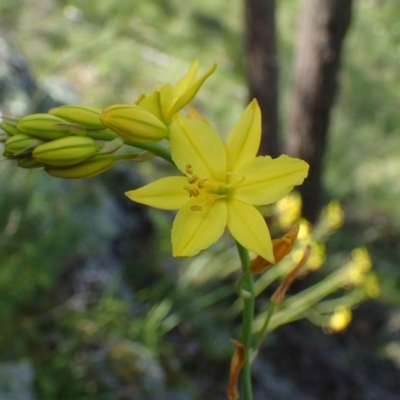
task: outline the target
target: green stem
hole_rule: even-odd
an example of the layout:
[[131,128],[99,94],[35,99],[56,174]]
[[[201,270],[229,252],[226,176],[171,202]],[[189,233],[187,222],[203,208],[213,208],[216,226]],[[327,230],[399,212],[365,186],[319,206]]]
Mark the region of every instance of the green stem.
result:
[[270,303],[267,314],[266,318],[263,325],[260,330],[255,343],[254,351],[258,351],[259,347],[260,349],[261,344],[264,339],[268,329],[269,323],[275,310],[277,305],[274,303]]
[[241,378],[243,393],[243,400],[253,400],[253,394],[251,376],[251,358],[252,336],[252,327],[254,316],[255,295],[254,290],[253,278],[249,270],[249,255],[248,250],[236,242],[242,266],[243,277],[242,278],[242,286],[246,291],[246,296],[243,300],[244,304],[241,342],[245,349],[245,363],[242,370]]
[[112,133],[102,132],[97,132],[91,131],[86,134],[93,139],[98,140],[110,141],[118,138],[122,140],[124,144],[151,152],[152,153],[174,165],[176,164],[173,161],[169,150],[166,148],[155,143],[140,143],[128,140],[123,138],[116,134]]

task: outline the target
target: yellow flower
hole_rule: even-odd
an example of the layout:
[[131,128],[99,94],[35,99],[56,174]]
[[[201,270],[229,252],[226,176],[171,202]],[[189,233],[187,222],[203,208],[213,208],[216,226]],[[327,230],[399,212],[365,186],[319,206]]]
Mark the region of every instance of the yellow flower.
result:
[[195,96],[205,81],[216,69],[216,63],[204,74],[200,78],[196,80],[196,76],[198,71],[198,62],[196,59],[190,67],[188,72],[178,82],[175,86],[168,84],[164,85],[154,92],[149,96],[142,95],[135,104],[149,111],[157,117],[167,125],[171,124],[172,117],[188,104]]
[[172,244],[174,256],[192,256],[216,242],[222,235],[226,226],[232,235],[242,246],[273,263],[274,255],[269,230],[262,216],[255,206],[270,204],[285,196],[294,186],[302,183],[308,172],[308,164],[303,161],[283,155],[276,159],[269,157],[256,157],[261,137],[261,112],[255,99],[247,108],[233,128],[224,145],[218,134],[208,124],[196,119],[191,119],[178,115],[171,124],[170,135],[171,155],[177,166],[185,175],[162,178],[143,187],[126,193],[131,200],[154,207],[168,210],[179,209],[172,228]]

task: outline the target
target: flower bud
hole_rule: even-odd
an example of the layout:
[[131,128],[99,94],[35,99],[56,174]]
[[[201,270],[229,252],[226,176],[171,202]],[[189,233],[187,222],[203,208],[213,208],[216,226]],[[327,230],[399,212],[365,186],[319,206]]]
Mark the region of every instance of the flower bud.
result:
[[13,136],[21,133],[23,132],[19,131],[17,127],[18,121],[16,120],[8,119],[4,119],[0,124],[0,126],[3,130],[5,132],[10,136]]
[[85,129],[78,125],[70,123],[53,115],[42,113],[44,114],[34,114],[28,115],[19,119],[17,127],[22,133],[42,139],[47,140],[52,140],[72,135],[85,135],[86,133]]
[[46,167],[45,169],[47,173],[53,176],[62,178],[71,179],[75,179],[88,178],[97,175],[106,171],[111,168],[114,164],[114,157],[111,155],[99,155],[86,160],[78,164],[71,166],[62,168],[58,167]]
[[79,136],[69,136],[44,143],[36,147],[33,151],[33,157],[38,161],[44,164],[58,167],[69,166],[80,163],[90,157],[94,156],[100,148],[92,138]]
[[13,155],[17,155],[25,150],[32,150],[34,146],[39,145],[37,144],[43,143],[39,140],[24,134],[19,134],[9,137],[5,142],[5,146],[6,152]]
[[129,140],[140,142],[149,142],[158,141],[168,136],[168,128],[164,123],[149,111],[139,106],[123,105],[113,105],[102,111],[100,118],[104,125],[122,137]]
[[35,159],[31,157],[25,157],[18,159],[18,166],[22,168],[29,169],[41,167],[45,166],[43,164],[39,162]]
[[55,107],[48,111],[49,114],[56,116],[70,122],[78,124],[84,128],[90,130],[102,130],[106,128],[102,123],[100,119],[101,109],[96,107],[81,105],[64,105],[66,106]]

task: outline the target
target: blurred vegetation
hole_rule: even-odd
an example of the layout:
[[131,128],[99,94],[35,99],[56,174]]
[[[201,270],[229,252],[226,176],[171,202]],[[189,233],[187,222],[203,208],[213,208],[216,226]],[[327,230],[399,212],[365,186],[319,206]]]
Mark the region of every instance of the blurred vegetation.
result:
[[[30,358],[34,361],[37,397],[41,399],[115,399],[116,392],[124,399],[124,388],[138,385],[135,376],[149,376],[150,384],[142,389],[142,395],[152,397],[152,382],[169,388],[171,398],[202,398],[208,387],[200,378],[197,384],[187,377],[203,375],[211,363],[227,363],[232,350],[229,342],[240,306],[234,302],[235,256],[228,238],[178,269],[169,256],[169,217],[158,211],[150,211],[157,231],[156,245],[160,253],[147,264],[164,277],[145,288],[137,279],[141,273],[129,275],[129,287],[125,288],[118,275],[123,269],[111,268],[101,285],[80,291],[73,275],[90,270],[90,263],[97,263],[106,243],[115,237],[119,227],[114,218],[111,195],[98,179],[70,182],[54,179],[35,170],[24,171],[2,161],[0,167],[1,196],[0,201],[0,320],[7,322],[0,324],[0,361]],[[303,238],[312,237],[317,259],[308,266],[323,267],[312,273],[309,290],[289,298],[271,322],[273,327],[301,318],[306,318],[330,332],[343,329],[350,320],[350,308],[361,300],[379,295],[380,282],[383,301],[389,306],[399,307],[400,272],[398,268],[400,211],[396,200],[400,193],[399,178],[400,121],[398,87],[400,44],[400,13],[396,0],[361,0],[356,3],[353,22],[346,44],[339,99],[333,111],[325,178],[327,209],[314,233],[310,233],[304,223]],[[194,103],[222,133],[227,133],[246,103],[242,41],[242,3],[208,0],[183,4],[175,0],[129,1],[45,0],[40,3],[4,0],[0,4],[0,34],[20,51],[40,86],[58,100],[68,103],[77,101],[101,107],[114,103],[131,103],[143,92],[149,92],[165,82],[175,82],[187,68],[193,58],[198,58],[204,69],[216,61],[219,69],[205,84]],[[290,0],[279,4],[278,24],[281,61],[281,124],[284,133],[288,88],[290,84],[293,47],[300,1]],[[296,199],[286,199],[268,212],[275,214],[273,226],[277,235],[288,228],[284,221],[291,206],[295,211],[289,223],[296,221]],[[257,282],[257,291],[264,291],[290,269],[299,253],[294,252],[276,271],[272,269]],[[4,111],[11,116],[23,108],[14,98]],[[159,172],[146,164],[134,167],[145,177]],[[151,373],[142,364],[126,365],[124,353],[150,366]],[[349,272],[360,266],[358,283],[349,284]],[[344,214],[343,226],[336,220],[342,209],[332,199],[340,200]],[[118,197],[130,187],[120,187]],[[368,271],[372,261],[375,273]],[[305,247],[300,240],[298,252]],[[224,389],[224,381],[216,386]]]

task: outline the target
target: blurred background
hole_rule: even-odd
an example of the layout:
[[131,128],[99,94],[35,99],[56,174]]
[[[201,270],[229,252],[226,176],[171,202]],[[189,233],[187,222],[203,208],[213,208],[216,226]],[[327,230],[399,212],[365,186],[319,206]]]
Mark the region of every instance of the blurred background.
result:
[[[275,238],[300,220],[303,228],[299,244],[310,239],[314,248],[308,271],[294,286],[272,325],[273,329],[253,367],[257,399],[400,399],[400,293],[400,211],[400,116],[399,109],[400,13],[397,0],[327,0],[247,1],[107,0],[1,0],[0,5],[0,115],[15,118],[63,104],[86,104],[102,107],[115,103],[133,103],[141,93],[151,92],[166,82],[176,82],[187,70],[193,59],[199,59],[202,73],[215,61],[219,68],[207,81],[193,103],[223,135],[227,134],[251,97],[257,96],[263,109],[263,151],[275,156],[284,152],[306,159],[313,168],[309,183],[296,194],[265,210]],[[1,160],[0,169],[0,399],[48,400],[85,399],[147,399],[173,400],[223,399],[233,347],[228,339],[238,335],[240,305],[236,301],[233,284],[239,275],[235,252],[228,236],[193,260],[174,260],[170,255],[169,235],[173,214],[144,208],[127,200],[123,193],[161,175],[166,166],[161,162],[123,164],[95,178],[78,181],[55,179],[36,169],[20,169],[11,161]],[[295,253],[279,270],[258,280],[259,312],[264,313],[277,280],[288,272],[299,255]],[[312,224],[301,219],[301,197],[303,201],[302,213]]]

